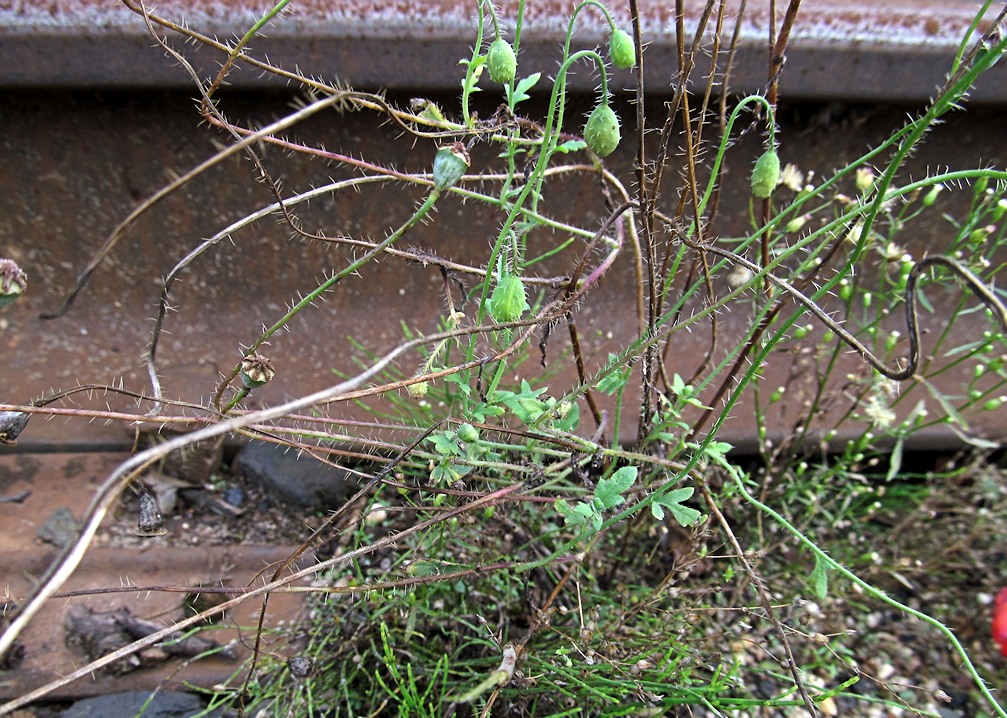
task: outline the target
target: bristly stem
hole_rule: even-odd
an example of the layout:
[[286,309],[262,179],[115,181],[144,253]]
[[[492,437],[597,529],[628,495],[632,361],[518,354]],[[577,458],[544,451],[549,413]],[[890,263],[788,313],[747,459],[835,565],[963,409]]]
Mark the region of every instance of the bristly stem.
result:
[[[265,331],[245,350],[245,354],[254,352],[273,335],[287,324],[291,319],[321,296],[339,281],[352,274],[365,264],[391,246],[425,217],[432,209],[440,196],[440,192],[435,189],[430,192],[422,203],[406,221],[383,241],[337,272],[292,306],[290,310]],[[218,407],[224,390],[238,374],[240,370],[240,361],[222,380],[213,398],[212,405]]]

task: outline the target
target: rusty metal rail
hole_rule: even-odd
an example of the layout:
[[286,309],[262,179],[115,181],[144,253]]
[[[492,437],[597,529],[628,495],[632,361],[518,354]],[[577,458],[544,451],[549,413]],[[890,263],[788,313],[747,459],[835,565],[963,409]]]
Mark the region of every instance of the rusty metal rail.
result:
[[[889,2],[804,0],[801,19],[791,41],[781,91],[787,98],[891,102],[927,99],[942,81],[949,61],[980,4],[972,0],[896,0]],[[374,0],[294,2],[292,10],[254,42],[255,51],[286,67],[301,67],[320,77],[342,80],[359,89],[387,88],[392,91],[453,91],[458,85],[457,63],[471,44],[472,4],[455,0],[410,4]],[[155,51],[141,19],[120,5],[99,0],[63,0],[51,3],[14,2],[0,6],[0,87],[21,88],[39,87],[189,89],[189,78]],[[225,40],[243,32],[263,12],[265,5],[245,0],[157,2],[157,11],[167,17],[184,19],[190,27]],[[570,4],[565,0],[538,0],[529,4],[521,66],[551,73],[555,65],[555,47],[564,35]],[[676,74],[673,3],[645,0],[641,5],[643,35],[649,39],[645,79],[652,90],[671,86]],[[731,87],[738,92],[758,91],[766,82],[768,1],[749,2]],[[1007,67],[991,71],[972,95],[975,102],[1007,101]],[[596,15],[587,14],[579,24],[575,41],[586,46],[602,42],[608,33]],[[233,88],[283,87],[278,81],[247,70],[228,77]],[[691,32],[705,3],[689,0],[684,25]],[[585,90],[595,87],[589,72],[571,77],[571,88]],[[218,59],[202,51],[203,71],[212,72]],[[501,2],[503,17],[513,16],[516,2]],[[626,21],[625,7],[614,7],[617,16]]]
[[[146,387],[140,353],[147,344],[160,278],[184,253],[235,219],[273,201],[240,161],[219,166],[141,220],[65,317],[43,322],[39,313],[56,309],[79,272],[118,221],[163,184],[167,173],[184,171],[212,154],[217,136],[200,126],[188,77],[164,58],[135,14],[105,0],[60,0],[48,3],[0,2],[0,257],[14,257],[30,274],[30,293],[0,314],[0,403],[26,403],[50,390],[88,382]],[[965,1],[840,2],[805,0],[805,21],[791,43],[780,94],[787,100],[780,117],[783,159],[823,173],[857,157],[903,122],[907,103],[922,103],[940,83],[978,4]],[[457,64],[471,41],[471,4],[445,1],[413,5],[374,0],[340,3],[306,0],[253,44],[275,62],[366,89],[387,88],[398,102],[416,94],[440,93],[448,103],[458,84]],[[169,319],[160,355],[165,394],[203,400],[265,318],[274,318],[297,291],[310,286],[337,260],[323,247],[290,241],[285,227],[264,222],[192,269],[174,298],[182,320]],[[272,343],[271,352],[280,377],[249,404],[274,403],[320,389],[355,367],[349,336],[380,353],[401,340],[403,323],[430,333],[443,309],[440,274],[416,264],[385,262],[373,265]],[[0,485],[4,494],[31,487],[30,507],[0,504],[0,573],[42,572],[45,562],[22,563],[33,552],[35,525],[59,503],[85,504],[95,484],[123,457],[102,452],[130,449],[132,438],[121,423],[68,421],[35,417],[17,447],[2,447]],[[1007,148],[1007,66],[991,70],[971,97],[984,106],[950,118],[906,170],[919,177],[935,166],[966,167],[987,162]],[[296,130],[305,142],[340,146],[412,172],[429,166],[431,146],[397,142],[395,130],[353,114],[308,122]],[[620,265],[579,314],[586,354],[598,362],[633,338],[632,271]],[[379,234],[409,211],[416,196],[399,188],[394,195],[371,193],[320,199],[301,217],[311,223]],[[467,261],[482,257],[498,218],[446,197],[435,224],[417,229],[409,242]],[[662,110],[660,90],[672,86],[675,66],[672,2],[643,1],[644,35],[653,39],[645,56],[654,114]],[[260,3],[168,1],[158,3],[158,11],[211,35],[231,38],[263,11]],[[522,67],[552,72],[569,2],[533,0],[525,29]],[[235,116],[269,119],[287,110],[291,97],[277,82],[245,69],[231,75],[225,110]],[[735,91],[759,91],[766,81],[765,3],[757,3],[746,24],[731,86]],[[169,563],[181,572],[160,582],[217,580],[200,572],[211,563],[256,565],[283,556],[283,550],[247,548],[172,555]],[[157,570],[155,558],[99,552],[80,587],[115,582],[126,572],[149,576]],[[264,151],[271,168],[290,187],[308,187],[326,177],[330,167]],[[725,193],[720,210],[724,236],[746,231],[747,205],[742,193]],[[946,244],[946,227],[936,224],[920,228],[908,249],[917,255]],[[17,679],[40,684],[67,665],[61,653],[51,662],[26,663]],[[740,447],[754,444],[751,420],[739,414],[722,434]],[[972,428],[996,439],[1007,439],[1003,411],[986,416]],[[40,621],[26,640],[56,647],[58,618]],[[683,337],[675,350],[686,360],[703,356],[707,339],[698,333]],[[80,397],[79,402],[126,412],[136,407],[118,396]],[[591,182],[568,183],[570,214],[599,212],[578,204]],[[586,22],[575,39],[586,46],[603,41],[603,27]],[[612,171],[630,177],[633,160],[626,148],[612,157]],[[200,70],[210,74],[220,59],[203,49],[192,55]],[[979,318],[953,328],[962,343],[984,326]],[[586,71],[571,77],[573,89],[591,90],[595,79]],[[950,444],[949,434],[915,437],[926,448]],[[724,332],[748,320],[741,311],[724,315]],[[959,213],[966,198],[942,200],[942,211]],[[784,382],[789,366],[767,366],[767,376]],[[575,380],[569,367],[553,379],[558,390]],[[703,3],[689,2],[688,27]],[[589,100],[581,97],[571,114],[587,109]],[[27,592],[28,578],[19,579],[14,592]],[[30,454],[89,451],[42,458]],[[628,85],[628,76],[616,76],[615,88]],[[210,677],[226,676],[225,664]]]
[[[50,390],[80,383],[146,385],[139,356],[146,345],[160,277],[197,242],[272,199],[238,162],[216,168],[144,218],[104,264],[69,315],[44,323],[38,314],[54,309],[108,233],[139,201],[161,187],[168,172],[182,172],[212,154],[216,135],[201,127],[188,98],[187,76],[155,49],[139,17],[122,6],[80,1],[45,4],[20,3],[0,9],[0,87],[5,87],[0,130],[7,144],[0,160],[0,255],[15,258],[31,275],[30,293],[1,316],[4,345],[4,402],[26,402]],[[855,158],[901,123],[906,110],[892,101],[924,100],[940,82],[977,2],[834,3],[810,0],[792,43],[782,86],[783,159],[822,173]],[[219,371],[235,362],[241,344],[332,262],[326,249],[288,242],[285,229],[264,224],[193,268],[175,297],[184,322],[169,322],[160,355],[166,394],[198,399],[211,391]],[[453,91],[471,27],[468,5],[448,2],[409,11],[381,2],[344,5],[304,1],[254,45],[275,61],[359,85]],[[318,389],[354,366],[348,336],[380,352],[401,339],[401,322],[428,332],[441,309],[438,273],[387,261],[372,268],[273,345],[282,376],[259,397],[270,403]],[[1005,125],[995,104],[950,119],[906,169],[916,177],[937,166],[963,167],[981,165],[1007,144]],[[334,121],[317,119],[297,128],[304,141],[341,147],[414,172],[429,167],[431,148],[395,142],[395,132],[357,114]],[[632,273],[625,266],[594,294],[581,319],[591,336],[584,349],[594,358],[619,349],[629,338]],[[459,259],[478,258],[496,219],[472,206],[444,205],[435,226],[419,228],[410,236],[414,246],[444,249]],[[416,198],[367,193],[318,201],[305,220],[379,234]],[[67,423],[37,418],[23,437],[22,451],[127,448],[130,438],[120,425]],[[159,12],[225,38],[247,27],[256,14],[247,3],[159,3]],[[270,118],[286,111],[290,97],[246,68],[233,74],[226,108],[235,116]],[[551,70],[565,7],[533,2],[525,33],[521,65]],[[645,33],[656,38],[645,54],[656,113],[662,112],[660,90],[671,75],[672,48],[667,3],[644,3]],[[766,64],[764,5],[756,4],[747,19],[732,88],[760,89]],[[329,168],[272,153],[265,157],[289,187],[307,187],[327,176]],[[723,237],[744,233],[747,214],[743,193],[723,193],[719,227]],[[1003,102],[1005,66],[986,75],[972,98]],[[942,246],[948,228],[934,223],[911,239],[914,254]],[[724,436],[739,444],[751,445],[750,426],[736,418]],[[570,216],[597,211],[575,205],[591,182],[570,184]],[[694,333],[680,343],[683,356],[703,356],[705,339]],[[611,159],[614,172],[630,177],[630,158],[625,147]],[[590,44],[602,40],[602,29],[586,23],[576,41]],[[978,428],[1000,436],[1002,423],[993,415]],[[204,49],[194,55],[210,71],[219,60]],[[129,401],[108,397],[109,408],[129,409]],[[572,80],[592,88],[590,73],[578,73]],[[572,377],[561,372],[557,388],[570,384]],[[90,397],[88,406],[104,405],[106,397]]]

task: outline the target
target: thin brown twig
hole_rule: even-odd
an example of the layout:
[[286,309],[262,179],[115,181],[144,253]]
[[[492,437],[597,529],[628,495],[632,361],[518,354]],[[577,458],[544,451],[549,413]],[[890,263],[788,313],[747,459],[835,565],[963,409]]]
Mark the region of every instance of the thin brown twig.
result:
[[787,634],[777,616],[771,599],[761,578],[755,570],[733,532],[729,523],[721,511],[702,478],[696,476],[696,483],[708,506],[734,550],[746,573],[756,590],[759,600],[783,647],[786,655],[786,666],[810,715],[814,718],[820,715],[818,709],[807,690],[801,677],[799,667],[795,659]]

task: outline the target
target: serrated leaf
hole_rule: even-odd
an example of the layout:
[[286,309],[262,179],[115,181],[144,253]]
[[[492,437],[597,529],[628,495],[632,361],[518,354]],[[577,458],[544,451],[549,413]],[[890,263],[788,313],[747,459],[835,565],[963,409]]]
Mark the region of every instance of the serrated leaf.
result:
[[557,499],[554,503],[554,508],[563,516],[567,526],[580,530],[581,536],[592,531],[597,532],[601,527],[603,522],[600,514],[592,505],[581,502],[572,507],[563,499]]
[[631,487],[636,480],[638,473],[637,467],[627,466],[619,469],[610,476],[599,481],[595,491],[595,498],[600,501],[604,509],[609,509],[624,502],[624,498],[621,494]]
[[444,433],[430,435],[427,440],[434,444],[435,451],[443,456],[454,456],[460,454],[460,447],[455,439],[453,435],[449,436]]
[[701,512],[680,503],[691,498],[694,492],[694,487],[684,487],[670,492],[655,499],[651,506],[652,515],[658,520],[664,520],[665,508],[682,527],[689,527],[695,524],[702,516]]
[[[512,100],[511,104],[514,105],[531,98],[527,93],[541,78],[541,73],[534,73],[518,81],[513,91]],[[510,93],[509,88],[506,92]]]

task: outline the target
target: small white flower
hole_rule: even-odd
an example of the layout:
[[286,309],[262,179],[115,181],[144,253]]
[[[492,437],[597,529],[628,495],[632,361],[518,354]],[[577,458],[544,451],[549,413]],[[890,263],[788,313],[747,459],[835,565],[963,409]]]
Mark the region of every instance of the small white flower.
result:
[[896,415],[886,403],[884,403],[880,397],[875,395],[870,398],[864,410],[865,414],[870,421],[873,427],[884,430],[892,426],[896,419]]
[[886,261],[901,261],[905,255],[904,249],[894,242],[889,242],[882,251],[882,253]]
[[855,180],[855,184],[858,190],[862,193],[866,193],[873,188],[875,182],[876,176],[874,172],[871,168],[858,168],[856,171]]
[[802,188],[804,184],[804,175],[794,163],[787,163],[783,169],[780,176],[780,183],[795,192],[799,192]]
[[732,289],[736,289],[746,284],[753,278],[754,274],[750,269],[744,266],[737,265],[727,277],[727,282]]

